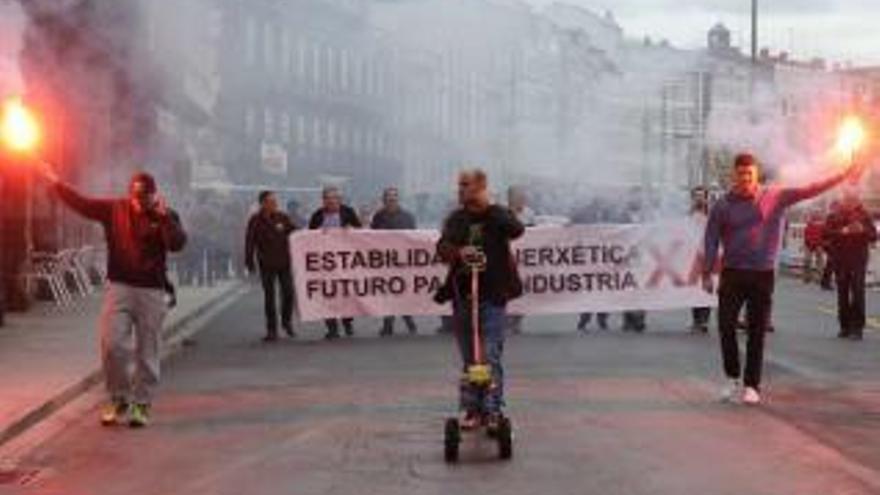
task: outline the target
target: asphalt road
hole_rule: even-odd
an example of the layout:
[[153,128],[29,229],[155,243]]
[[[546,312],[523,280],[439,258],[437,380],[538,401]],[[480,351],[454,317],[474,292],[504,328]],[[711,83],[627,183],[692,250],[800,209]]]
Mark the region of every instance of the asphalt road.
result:
[[454,411],[458,360],[450,339],[433,334],[434,320],[420,319],[423,336],[376,339],[377,321],[357,320],[358,338],[328,343],[318,340],[321,328],[307,326],[302,339],[269,346],[260,344],[260,300],[254,293],[220,315],[197,340],[166,367],[162,391],[154,411],[154,422],[147,430],[103,429],[97,425],[97,410],[90,411],[26,457],[23,467],[32,473],[26,481],[0,486],[0,493],[85,495],[200,494],[473,494],[770,495],[880,494],[880,332],[872,330],[864,343],[834,340],[834,319],[827,314],[831,295],[787,281],[778,290],[775,321],[778,331],[770,340],[766,404],[758,408],[720,404],[716,399],[720,371],[716,337],[688,335],[684,311],[650,315],[648,334],[624,334],[616,330],[583,336],[574,335],[574,316],[526,319],[527,335],[510,337],[507,350],[509,412],[516,425],[515,456],[509,463],[496,460],[493,444],[475,437],[462,446],[462,461],[456,466],[445,465],[442,454],[442,419]]

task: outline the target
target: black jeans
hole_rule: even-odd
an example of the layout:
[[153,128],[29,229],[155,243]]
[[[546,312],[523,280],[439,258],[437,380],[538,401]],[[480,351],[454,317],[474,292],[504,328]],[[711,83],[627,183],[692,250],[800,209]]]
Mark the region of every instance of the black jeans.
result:
[[[592,318],[593,313],[581,313],[578,322],[577,326],[579,330],[585,330],[589,324]],[[608,321],[609,313],[600,312],[596,313],[597,319],[598,324],[601,329],[607,329],[608,325]]]
[[826,255],[826,262],[824,267],[822,276],[820,284],[822,287],[826,287],[830,288],[832,284],[832,279],[834,275],[834,268],[833,257],[830,255]]
[[692,315],[692,320],[693,326],[698,327],[704,327],[708,325],[711,315],[711,307],[696,307],[691,309]]
[[838,306],[838,317],[842,335],[861,335],[865,326],[866,319],[865,314],[865,286],[866,268],[862,266],[849,267],[845,266],[837,266],[835,272],[837,284]]
[[747,343],[744,383],[747,387],[760,388],[763,363],[764,339],[767,325],[770,320],[770,312],[775,279],[774,271],[764,271],[729,269],[723,269],[718,294],[719,301],[718,318],[722,355],[726,376],[731,379],[739,379],[741,375],[740,354],[737,338],[737,329],[738,317],[744,305],[746,309],[748,338]]
[[276,305],[276,283],[280,287],[281,305],[281,320],[282,326],[286,329],[291,328],[292,322],[294,294],[291,271],[288,267],[283,269],[261,269],[260,273],[264,295],[264,307],[266,322],[267,334],[271,336],[277,335],[278,319]]
[[[383,331],[387,333],[392,333],[394,325],[395,317],[393,316],[387,316],[383,318]],[[403,315],[402,317],[409,332],[416,333],[417,327],[412,317],[413,316]]]
[[646,312],[640,310],[638,311],[627,311],[623,313],[623,331],[630,331],[643,332],[646,328]]
[[353,335],[353,318],[343,318],[341,319],[326,319],[324,320],[327,331],[327,336],[338,337],[339,335],[339,322],[341,321],[347,335]]

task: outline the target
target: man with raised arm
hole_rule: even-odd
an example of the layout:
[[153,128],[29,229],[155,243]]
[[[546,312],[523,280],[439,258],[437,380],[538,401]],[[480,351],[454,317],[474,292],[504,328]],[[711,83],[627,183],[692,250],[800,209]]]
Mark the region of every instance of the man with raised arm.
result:
[[41,171],[61,200],[81,215],[102,224],[107,244],[107,274],[109,285],[105,293],[99,324],[102,362],[109,402],[101,412],[101,424],[111,426],[127,421],[130,427],[147,426],[154,389],[159,383],[161,334],[167,309],[164,290],[167,286],[166,253],[181,251],[186,243],[186,236],[176,212],[168,207],[159,193],[155,179],[146,172],[135,173],[130,180],[127,198],[89,199],[61,180],[51,167],[44,164]]
[[[718,321],[724,370],[729,381],[722,389],[722,401],[741,400],[747,404],[756,405],[761,402],[760,388],[763,363],[764,341],[771,306],[777,260],[781,242],[784,214],[789,207],[801,201],[817,196],[850,178],[857,178],[864,167],[853,166],[826,179],[801,187],[760,186],[759,181],[759,165],[754,156],[743,152],[734,159],[731,190],[714,205],[710,212],[705,235],[705,262],[703,272],[703,287],[708,292],[714,292],[712,270],[719,255],[719,248],[723,248],[722,269],[718,291]],[[739,348],[736,335],[738,316],[744,305],[746,309],[748,333],[744,374],[741,369]]]

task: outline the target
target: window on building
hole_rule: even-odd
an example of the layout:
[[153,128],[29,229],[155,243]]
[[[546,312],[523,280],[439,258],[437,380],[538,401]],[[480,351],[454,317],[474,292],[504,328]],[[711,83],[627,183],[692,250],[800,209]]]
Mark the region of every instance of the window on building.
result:
[[274,51],[274,42],[275,30],[271,23],[266,22],[264,26],[263,39],[263,61],[265,67],[274,67],[276,62]]
[[245,64],[248,66],[253,66],[256,58],[257,42],[258,33],[257,32],[257,23],[255,18],[251,16],[248,16],[245,21],[244,44],[244,50]]
[[322,77],[321,75],[323,68],[321,61],[321,47],[319,43],[316,43],[312,49],[312,71],[314,88],[320,92],[322,88],[321,87]]
[[244,130],[246,135],[251,136],[255,133],[256,129],[256,110],[252,106],[248,105],[245,109],[244,114]]
[[343,124],[340,124],[338,128],[338,133],[339,149],[344,151],[349,149],[349,135],[347,127]]
[[370,128],[366,128],[364,135],[364,149],[365,153],[369,155],[374,153],[374,131]]
[[267,106],[264,110],[264,124],[263,135],[264,141],[271,141],[274,139],[275,129],[274,115],[272,109]]
[[286,143],[290,143],[291,129],[291,121],[290,116],[287,112],[283,112],[280,117],[279,128],[279,135],[281,142]]
[[321,119],[316,117],[313,121],[313,127],[312,131],[313,137],[312,141],[314,145],[314,147],[319,148],[323,147],[323,139],[322,124]]
[[384,94],[384,76],[381,64],[377,64],[375,72],[375,79],[376,81],[375,86],[376,94],[380,96]]
[[297,44],[297,73],[299,80],[304,82],[306,80],[307,68],[307,41],[303,38],[299,38]]
[[363,78],[364,86],[364,93],[367,95],[372,95],[373,93],[372,63],[366,60],[362,67]]
[[297,115],[297,129],[298,141],[301,145],[305,146],[307,143],[306,120],[304,115]]
[[286,29],[281,32],[281,52],[279,57],[281,68],[281,73],[284,79],[288,79],[290,75],[291,59],[290,33]]
[[347,91],[349,86],[348,82],[349,74],[349,54],[348,50],[343,49],[340,53],[340,72],[339,77],[340,89],[343,91]]
[[351,130],[351,137],[352,149],[355,153],[359,153],[361,150],[361,143],[362,145],[361,137],[361,133],[359,127],[353,127]]
[[335,149],[337,144],[336,127],[332,120],[328,120],[326,127],[326,145],[328,149]]
[[336,86],[335,52],[334,46],[326,46],[326,84],[328,89],[332,91]]

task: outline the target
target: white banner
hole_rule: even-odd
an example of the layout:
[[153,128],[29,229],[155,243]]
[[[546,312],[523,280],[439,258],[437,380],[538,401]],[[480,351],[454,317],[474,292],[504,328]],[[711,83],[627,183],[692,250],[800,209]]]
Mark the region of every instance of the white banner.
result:
[[[510,313],[536,314],[634,310],[657,310],[715,305],[715,299],[700,289],[702,225],[688,217],[677,221],[636,225],[603,225],[532,228],[512,246],[525,287],[525,295],[510,304]],[[306,231],[293,234],[291,240],[294,273],[300,317],[307,321],[334,317],[400,315],[432,315],[449,313],[449,308],[433,303],[433,294],[445,279],[447,268],[435,256],[436,231],[382,231],[334,229],[327,231]]]

